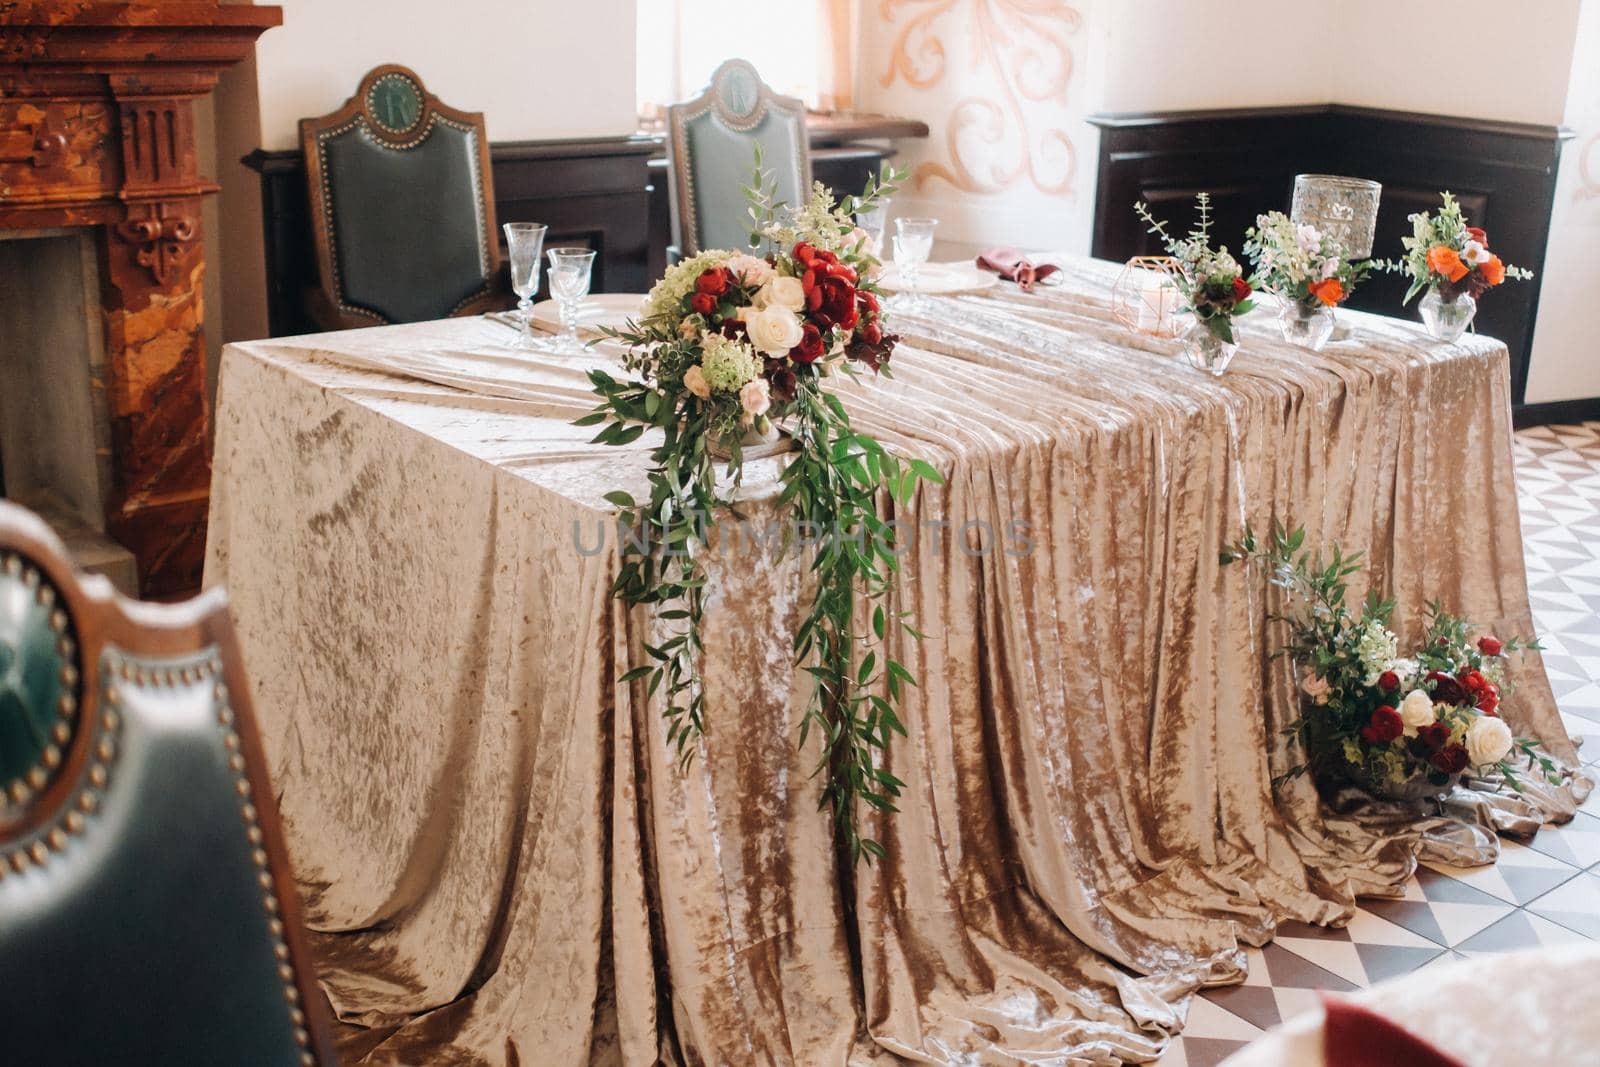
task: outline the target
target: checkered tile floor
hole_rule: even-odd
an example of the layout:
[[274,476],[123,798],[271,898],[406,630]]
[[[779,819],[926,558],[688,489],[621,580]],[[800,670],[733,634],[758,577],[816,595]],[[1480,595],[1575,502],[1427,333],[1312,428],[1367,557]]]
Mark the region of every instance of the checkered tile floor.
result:
[[[1192,1002],[1186,1029],[1157,1067],[1209,1067],[1281,1021],[1316,1003],[1315,990],[1346,991],[1456,959],[1514,949],[1600,938],[1600,789],[1572,824],[1543,829],[1528,847],[1503,840],[1500,863],[1484,868],[1422,867],[1399,900],[1366,900],[1347,929],[1331,930],[1295,923],[1281,925],[1278,938],[1263,950],[1250,950],[1250,973],[1244,985],[1204,992]],[[1533,610],[1551,681],[1570,734],[1586,738],[1581,753],[1600,774],[1600,421],[1580,425],[1537,427],[1516,434],[1517,479]]]

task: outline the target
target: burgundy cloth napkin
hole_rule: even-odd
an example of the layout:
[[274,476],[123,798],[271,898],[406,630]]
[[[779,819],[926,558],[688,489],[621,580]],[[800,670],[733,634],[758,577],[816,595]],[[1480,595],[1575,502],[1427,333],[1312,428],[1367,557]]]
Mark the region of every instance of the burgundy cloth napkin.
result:
[[1468,1067],[1461,1060],[1443,1051],[1389,1019],[1355,1003],[1323,993],[1321,997],[1325,1012],[1323,1035],[1325,1067]]
[[993,271],[1018,284],[1023,291],[1031,291],[1035,283],[1061,270],[1056,264],[1045,264],[1036,266],[1015,248],[999,247],[980,254],[976,260],[976,265],[982,269]]

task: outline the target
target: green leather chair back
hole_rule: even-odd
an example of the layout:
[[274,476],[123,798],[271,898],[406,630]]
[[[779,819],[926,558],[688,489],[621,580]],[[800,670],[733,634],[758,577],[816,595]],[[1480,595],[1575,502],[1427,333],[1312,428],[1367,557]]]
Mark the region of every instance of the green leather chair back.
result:
[[0,501],[0,820],[0,1035],[5,1062],[69,1067],[207,1065],[306,1067],[335,1064],[322,1000],[302,938],[297,901],[225,605],[220,593],[178,606],[129,605],[100,578],[77,579],[53,535],[29,512]]
[[367,74],[356,96],[333,114],[300,122],[324,301],[350,326],[432,320],[463,312],[496,289],[499,261],[485,129],[481,114],[454,111],[428,94],[413,71],[389,64]]
[[795,206],[809,196],[811,177],[804,104],[799,100],[777,95],[761,81],[754,67],[744,60],[728,60],[718,68],[707,91],[692,101],[668,108],[670,195],[674,240],[683,257],[708,249],[748,249],[750,224],[742,188],[751,184],[756,144],[761,146],[764,168],[774,173],[778,199]]

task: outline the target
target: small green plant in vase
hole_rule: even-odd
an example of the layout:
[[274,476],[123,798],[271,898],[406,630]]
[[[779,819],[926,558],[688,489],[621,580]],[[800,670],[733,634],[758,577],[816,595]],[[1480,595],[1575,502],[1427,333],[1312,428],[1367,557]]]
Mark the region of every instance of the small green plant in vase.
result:
[[1197,223],[1185,238],[1173,239],[1164,222],[1155,218],[1144,201],[1135,203],[1134,210],[1147,225],[1149,232],[1159,237],[1166,252],[1180,264],[1174,282],[1188,312],[1194,316],[1194,323],[1184,334],[1185,351],[1191,364],[1214,375],[1222,375],[1238,347],[1232,319],[1253,309],[1253,287],[1236,258],[1224,246],[1214,249],[1210,245],[1211,214],[1209,194],[1203,192],[1196,195]]

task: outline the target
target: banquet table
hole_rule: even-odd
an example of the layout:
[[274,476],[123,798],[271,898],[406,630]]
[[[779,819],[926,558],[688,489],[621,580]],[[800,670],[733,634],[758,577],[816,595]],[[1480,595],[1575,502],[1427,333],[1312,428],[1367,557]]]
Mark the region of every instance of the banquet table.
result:
[[[1353,336],[1316,353],[1284,345],[1268,312],[1241,321],[1242,349],[1222,378],[1184,364],[1175,342],[1131,334],[1109,314],[1116,264],[1059,256],[1061,285],[940,296],[895,317],[894,376],[838,386],[858,428],[944,472],[896,516],[911,525],[898,601],[927,636],[890,640],[917,680],[884,764],[907,785],[897,814],[863,816],[886,858],[854,868],[838,860],[815,769],[816,741],[797,747],[808,678],[791,663],[791,637],[808,599],[805,560],[732,543],[725,522],[710,533],[705,643],[706,727],[690,762],[679,763],[642,683],[617,681],[666,623],[609,597],[618,562],[608,490],[644,495],[650,436],[622,449],[592,444],[570,421],[592,408],[585,369],[618,366],[603,350],[570,358],[516,352],[507,327],[481,317],[230,345],[223,351],[206,583],[229,589],[327,995],[371,1064],[1108,1064],[1155,1060],[1199,987],[1243,980],[1246,946],[1266,942],[1280,920],[1343,924],[1358,894],[1396,894],[1422,851],[1466,865],[1494,860],[1497,837],[1572,816],[1587,780],[1516,794],[1463,787],[1430,813],[1271,782],[1295,761],[1281,730],[1296,714],[1295,682],[1261,571],[1217,558],[1244,527],[1305,526],[1308,543],[1365,552],[1368,581],[1398,598],[1394,629],[1415,641],[1432,597],[1500,634],[1532,633],[1512,468],[1507,349],[1487,337],[1435,344],[1413,323],[1340,311]],[[1576,766],[1537,653],[1516,665],[1507,720]],[[780,457],[749,461],[739,493],[745,517],[773,520]]]

